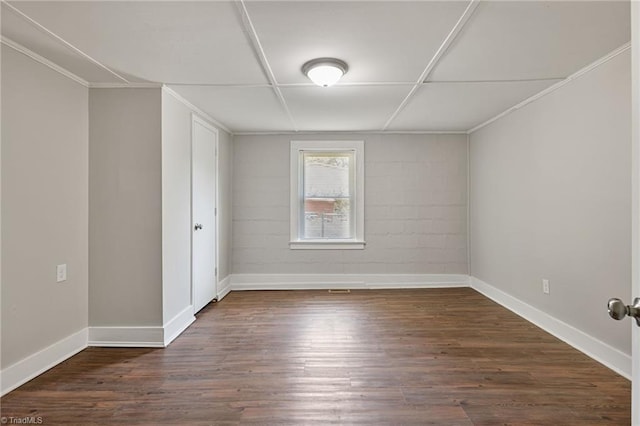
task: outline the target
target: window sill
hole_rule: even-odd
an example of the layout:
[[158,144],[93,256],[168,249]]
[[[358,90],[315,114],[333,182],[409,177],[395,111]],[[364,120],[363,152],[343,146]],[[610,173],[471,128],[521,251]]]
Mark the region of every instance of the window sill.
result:
[[344,240],[306,240],[302,241],[292,241],[289,243],[290,249],[294,250],[301,249],[326,250],[353,250],[364,249],[366,244],[364,241]]

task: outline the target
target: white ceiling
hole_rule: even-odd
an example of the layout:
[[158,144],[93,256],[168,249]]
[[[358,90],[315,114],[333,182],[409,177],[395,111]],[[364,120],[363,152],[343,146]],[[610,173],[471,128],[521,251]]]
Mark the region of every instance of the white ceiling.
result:
[[[235,133],[305,131],[467,131],[565,78],[630,41],[629,2],[559,1],[406,1],[237,1],[69,1],[3,1],[1,30],[4,42],[12,46],[16,43],[72,72],[92,86],[164,83]],[[340,58],[349,64],[349,71],[338,85],[326,89],[312,85],[300,71],[303,62],[325,56]]]

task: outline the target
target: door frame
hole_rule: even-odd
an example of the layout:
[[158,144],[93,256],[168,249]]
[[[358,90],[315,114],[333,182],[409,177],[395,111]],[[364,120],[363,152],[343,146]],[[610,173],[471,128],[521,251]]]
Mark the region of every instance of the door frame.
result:
[[219,140],[219,131],[214,125],[198,114],[191,112],[191,119],[190,152],[190,294],[190,300],[194,315],[196,314],[194,296],[193,261],[193,240],[194,232],[193,201],[194,197],[193,188],[193,143],[196,125],[201,125],[212,131],[215,135],[214,155],[215,173],[215,183],[214,208],[215,210],[214,219],[215,239],[214,237],[215,257],[215,295],[213,300],[217,301],[219,293],[218,283],[219,284],[218,276],[219,272],[219,227],[218,212],[219,202],[219,162],[218,158]]
[[[638,119],[640,115],[640,2],[631,0],[631,67],[632,113],[631,117],[632,137],[632,293],[632,299],[640,296],[640,123]],[[636,324],[635,320],[631,320],[632,346],[632,425],[640,425],[640,329]]]

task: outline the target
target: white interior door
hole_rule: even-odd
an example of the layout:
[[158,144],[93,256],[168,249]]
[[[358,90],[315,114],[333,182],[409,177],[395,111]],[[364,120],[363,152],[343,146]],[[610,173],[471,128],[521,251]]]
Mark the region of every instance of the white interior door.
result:
[[217,296],[217,262],[216,243],[217,239],[216,224],[216,173],[217,131],[200,118],[194,115],[192,127],[192,301],[194,308],[194,313],[200,310]]
[[[640,2],[631,1],[632,25],[632,117],[633,193],[633,207],[632,218],[633,222],[632,233],[632,298],[640,297],[640,121],[640,17]],[[635,321],[632,322],[632,425],[640,425],[640,326],[636,325]]]

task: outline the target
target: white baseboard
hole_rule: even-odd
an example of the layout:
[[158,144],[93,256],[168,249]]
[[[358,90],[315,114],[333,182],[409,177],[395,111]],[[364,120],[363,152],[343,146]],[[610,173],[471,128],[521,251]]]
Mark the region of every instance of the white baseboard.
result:
[[254,290],[311,290],[334,289],[386,289],[419,288],[469,287],[468,275],[459,274],[232,274],[231,279],[231,291]]
[[370,289],[400,289],[423,288],[444,288],[469,287],[469,279],[468,275],[458,274],[366,274],[361,276],[365,282],[365,288]]
[[89,346],[118,347],[153,347],[162,348],[167,346],[187,328],[195,319],[191,304],[162,327],[92,327],[86,328],[45,348],[10,366],[0,372],[0,390],[2,396],[64,361]]
[[89,327],[89,337],[88,346],[109,347],[154,347],[161,348],[165,347],[164,340],[164,328],[160,326],[149,326],[147,327]]
[[219,289],[217,299],[219,301],[223,299],[232,289],[231,280],[232,275],[229,275],[217,284]]
[[[381,289],[470,287],[572,346],[626,378],[631,379],[631,357],[607,344],[476,278],[458,274],[233,274],[220,281],[219,301],[231,291],[248,290],[347,289]],[[92,327],[86,328],[0,371],[0,382],[1,396],[5,394],[67,359],[89,346],[124,347],[165,347],[186,329],[195,319],[192,306],[188,306],[164,326],[138,327]]]
[[4,395],[76,354],[87,347],[88,335],[88,330],[85,328],[55,343],[44,349],[29,356],[6,368],[0,372],[1,395]]
[[167,346],[184,331],[196,320],[193,314],[193,306],[189,305],[163,326],[155,326],[129,327],[125,326],[107,327],[89,327],[89,331],[88,346],[105,347],[144,347],[163,348]]
[[574,327],[494,287],[474,277],[470,277],[471,287],[487,297],[558,338],[597,361],[630,380],[632,375],[632,363],[631,356],[622,352]]
[[196,319],[193,312],[193,305],[189,305],[172,319],[164,325],[163,336],[164,334],[164,346],[167,346],[193,323]]

